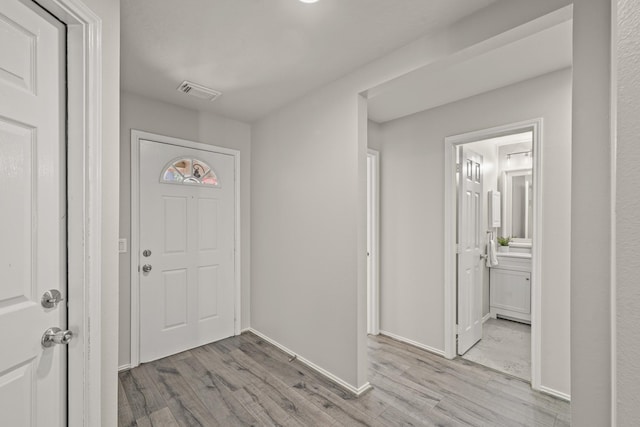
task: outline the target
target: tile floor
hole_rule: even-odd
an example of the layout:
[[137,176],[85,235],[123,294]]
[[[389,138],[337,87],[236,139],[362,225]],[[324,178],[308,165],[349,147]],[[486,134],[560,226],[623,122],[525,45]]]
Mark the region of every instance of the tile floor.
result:
[[531,338],[530,325],[502,319],[490,319],[483,325],[483,338],[462,357],[465,359],[514,376],[529,381],[531,380]]

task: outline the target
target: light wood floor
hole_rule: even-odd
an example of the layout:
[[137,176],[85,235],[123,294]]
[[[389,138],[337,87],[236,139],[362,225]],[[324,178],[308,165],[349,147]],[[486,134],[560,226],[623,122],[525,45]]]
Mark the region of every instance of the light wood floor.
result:
[[382,336],[369,338],[370,378],[373,389],[359,398],[354,398],[328,380],[296,361],[289,363],[286,354],[251,333],[245,334],[143,365],[119,374],[119,426],[424,426],[569,426],[569,404],[531,390],[528,383],[461,359],[451,361]]

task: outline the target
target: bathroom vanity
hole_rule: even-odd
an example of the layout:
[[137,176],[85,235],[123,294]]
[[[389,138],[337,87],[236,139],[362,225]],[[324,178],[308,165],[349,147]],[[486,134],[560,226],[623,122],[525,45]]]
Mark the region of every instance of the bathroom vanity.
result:
[[507,253],[497,253],[498,265],[490,269],[490,314],[492,318],[501,317],[526,323],[531,323],[531,253],[509,252]]

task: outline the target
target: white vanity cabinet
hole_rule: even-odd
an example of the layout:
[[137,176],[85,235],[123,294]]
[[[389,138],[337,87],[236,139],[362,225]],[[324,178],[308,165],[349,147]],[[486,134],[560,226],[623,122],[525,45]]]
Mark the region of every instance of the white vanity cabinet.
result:
[[490,268],[490,313],[492,318],[501,317],[528,323],[531,323],[531,255],[522,253],[508,253],[504,254],[498,254],[498,266]]

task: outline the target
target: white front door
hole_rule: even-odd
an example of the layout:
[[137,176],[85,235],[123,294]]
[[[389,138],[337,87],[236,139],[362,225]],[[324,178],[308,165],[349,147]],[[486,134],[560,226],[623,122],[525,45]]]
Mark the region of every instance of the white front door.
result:
[[235,300],[234,253],[234,221],[235,203],[234,158],[229,155],[194,149],[148,140],[140,140],[140,250],[139,256],[140,310],[140,362],[147,362],[234,335]]
[[481,265],[484,241],[481,228],[481,224],[483,201],[483,163],[482,156],[470,150],[461,148],[460,153],[458,220],[458,307],[457,312],[458,334],[458,354],[462,355],[482,338],[482,274]]
[[66,426],[66,378],[67,348],[63,343],[45,348],[41,342],[44,331],[53,327],[66,329],[66,302],[41,302],[46,290],[55,289],[65,298],[67,290],[66,257],[65,123],[64,119],[65,105],[65,28],[32,2],[25,4],[19,0],[1,0],[0,5],[0,237],[0,336],[4,338],[0,351],[0,424],[8,426]]

